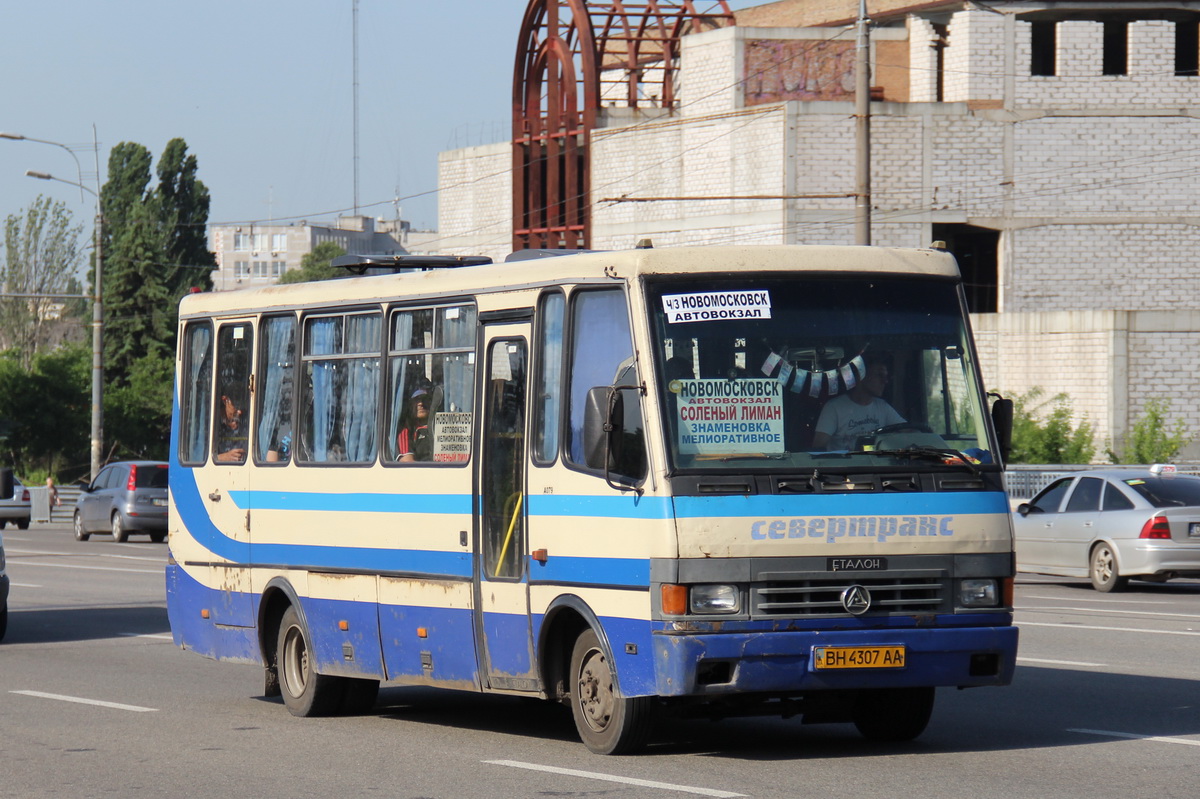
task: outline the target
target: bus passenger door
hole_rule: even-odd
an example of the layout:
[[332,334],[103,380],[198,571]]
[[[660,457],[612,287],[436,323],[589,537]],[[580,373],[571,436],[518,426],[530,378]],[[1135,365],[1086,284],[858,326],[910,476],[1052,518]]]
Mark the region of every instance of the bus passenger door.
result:
[[197,487],[211,522],[209,546],[214,556],[209,584],[218,588],[219,596],[210,610],[214,624],[248,627],[255,625],[250,577],[250,530],[249,475],[252,467],[249,453],[251,418],[251,371],[253,347],[253,327],[249,321],[220,324],[217,331],[216,379],[212,428],[211,464],[196,470]]
[[478,529],[480,540],[476,577],[476,607],[481,665],[488,686],[495,689],[537,691],[529,609],[526,539],[525,474],[526,390],[528,323],[485,326],[483,333],[485,357],[482,389],[481,448],[476,462],[479,509]]

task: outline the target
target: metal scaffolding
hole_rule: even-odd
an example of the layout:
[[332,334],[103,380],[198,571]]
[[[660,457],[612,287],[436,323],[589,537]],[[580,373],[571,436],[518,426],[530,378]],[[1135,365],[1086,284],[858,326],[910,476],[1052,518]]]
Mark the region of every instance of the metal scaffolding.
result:
[[589,156],[591,131],[596,127],[602,107],[674,111],[677,107],[676,87],[681,37],[685,34],[734,24],[727,0],[643,0],[639,2],[588,2],[584,0],[530,0],[522,25],[515,62],[513,93],[513,250],[528,248],[588,248],[590,241]]

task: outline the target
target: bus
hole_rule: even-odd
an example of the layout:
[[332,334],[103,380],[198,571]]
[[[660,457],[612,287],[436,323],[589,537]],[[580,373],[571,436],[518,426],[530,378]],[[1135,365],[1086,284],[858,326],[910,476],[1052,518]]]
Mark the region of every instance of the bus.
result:
[[262,665],[265,691],[297,716],[362,713],[374,708],[381,683],[533,697],[567,705],[584,745],[602,755],[643,747],[660,714],[707,717],[770,715],[852,724],[869,740],[910,741],[928,726],[938,687],[1004,686],[1013,679],[1018,633],[1012,622],[1013,538],[1002,473],[1012,402],[989,399],[982,384],[958,267],[945,250],[836,246],[654,247],[615,252],[525,251],[496,264],[483,257],[344,256],[347,278],[187,296],[181,301],[170,464],[168,611],[175,644],[211,658]]

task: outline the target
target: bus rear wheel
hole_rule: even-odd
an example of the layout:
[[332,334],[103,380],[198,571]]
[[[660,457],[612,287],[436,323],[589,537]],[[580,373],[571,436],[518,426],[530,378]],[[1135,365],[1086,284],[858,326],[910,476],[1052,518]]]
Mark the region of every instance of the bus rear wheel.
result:
[[338,678],[316,673],[312,655],[309,633],[294,607],[289,607],[282,616],[280,625],[276,652],[279,686],[286,707],[291,714],[300,717],[325,716],[337,711],[342,700],[343,688]]
[[935,689],[930,687],[867,690],[859,692],[854,702],[853,721],[860,733],[869,740],[879,742],[903,742],[913,740],[925,730],[931,717],[935,696]]
[[651,699],[647,697],[626,698],[621,696],[610,661],[595,632],[590,629],[581,634],[573,647],[570,670],[570,703],[575,724],[581,739],[588,749],[597,754],[621,754],[641,748],[647,740],[651,722]]

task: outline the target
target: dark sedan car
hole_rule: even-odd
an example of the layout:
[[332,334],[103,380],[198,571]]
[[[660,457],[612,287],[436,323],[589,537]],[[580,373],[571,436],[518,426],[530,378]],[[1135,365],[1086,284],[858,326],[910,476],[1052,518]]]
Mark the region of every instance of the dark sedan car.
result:
[[154,542],[163,542],[167,536],[168,463],[155,461],[124,461],[110,464],[102,469],[93,482],[81,490],[73,516],[75,538],[84,542],[95,532],[110,532],[115,541],[123,542],[129,533],[147,533]]

